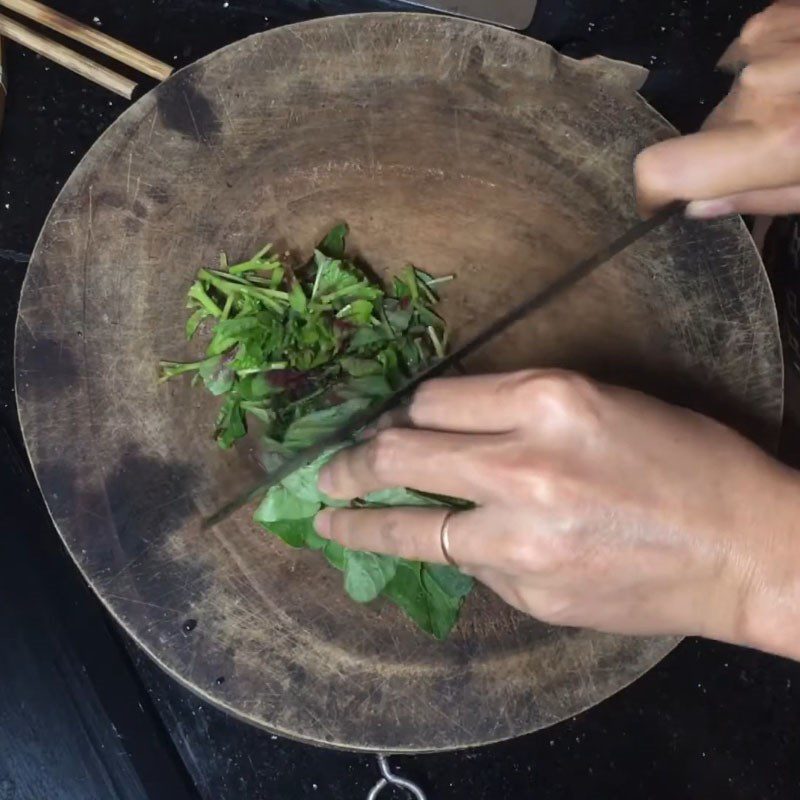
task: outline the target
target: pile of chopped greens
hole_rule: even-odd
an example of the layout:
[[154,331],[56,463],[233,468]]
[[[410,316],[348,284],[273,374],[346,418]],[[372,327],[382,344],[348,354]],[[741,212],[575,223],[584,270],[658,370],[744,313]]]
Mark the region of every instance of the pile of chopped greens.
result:
[[[213,435],[221,448],[230,448],[255,423],[263,434],[265,468],[270,469],[344,424],[356,414],[400,388],[412,375],[446,353],[447,327],[435,310],[439,285],[450,279],[436,278],[411,266],[404,267],[387,288],[345,255],[346,226],[340,224],[321,242],[309,263],[293,268],[287,255],[279,258],[268,245],[244,263],[229,265],[223,254],[219,269],[201,269],[188,293],[187,339],[208,328],[210,339],[204,358],[191,363],[161,362],[162,381],[189,372],[222,402]],[[317,487],[317,474],[334,453],[330,451],[269,491],[253,518],[289,546],[320,551],[332,566],[343,572],[345,591],[357,602],[368,603],[383,595],[404,610],[423,630],[439,639],[446,638],[456,623],[462,603],[472,587],[472,580],[453,568],[350,550],[316,535],[313,518],[323,507],[462,506],[460,501],[431,496],[403,488],[377,492],[348,504],[324,496]]]

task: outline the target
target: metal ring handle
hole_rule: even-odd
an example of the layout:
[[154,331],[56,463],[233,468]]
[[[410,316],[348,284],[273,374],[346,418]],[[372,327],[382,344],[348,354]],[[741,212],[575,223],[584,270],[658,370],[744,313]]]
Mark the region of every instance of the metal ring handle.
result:
[[390,785],[404,789],[416,800],[427,800],[426,796],[419,786],[412,782],[394,774],[390,769],[386,757],[379,754],[378,759],[379,766],[382,776],[370,792],[367,800],[376,800],[384,789]]

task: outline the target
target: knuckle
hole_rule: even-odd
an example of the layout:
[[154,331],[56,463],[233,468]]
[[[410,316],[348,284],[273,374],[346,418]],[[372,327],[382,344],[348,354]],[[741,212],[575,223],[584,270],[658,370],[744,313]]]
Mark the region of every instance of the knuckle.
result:
[[537,461],[529,454],[521,452],[513,458],[501,459],[492,472],[497,485],[505,488],[513,502],[521,501],[527,503],[533,501],[546,506],[552,505],[557,493],[557,483],[553,470],[546,465]]
[[368,466],[376,477],[383,478],[391,475],[400,457],[405,446],[407,435],[405,431],[397,428],[386,428],[375,435],[368,446]]
[[388,513],[381,521],[378,527],[378,539],[386,550],[394,553],[404,550],[405,537],[402,534],[402,527],[399,520],[395,514]]
[[527,378],[520,384],[519,393],[521,402],[538,416],[547,419],[566,419],[573,420],[587,412],[596,399],[597,387],[589,379],[574,373],[554,371]]
[[771,16],[767,10],[756,14],[748,19],[741,30],[739,38],[740,42],[746,46],[751,46],[755,44],[764,36],[768,33],[771,26]]
[[563,484],[561,477],[551,465],[540,464],[521,472],[522,481],[520,487],[526,494],[528,498],[545,507],[551,508],[560,505],[563,495]]
[[[545,456],[534,447],[521,446],[509,437],[507,444],[497,449],[485,459],[484,475],[492,494],[499,499],[515,505],[520,503],[557,511],[578,502],[582,488],[580,480],[570,472],[568,467],[558,461],[562,456]],[[582,428],[581,435],[595,438],[591,431],[587,434]]]

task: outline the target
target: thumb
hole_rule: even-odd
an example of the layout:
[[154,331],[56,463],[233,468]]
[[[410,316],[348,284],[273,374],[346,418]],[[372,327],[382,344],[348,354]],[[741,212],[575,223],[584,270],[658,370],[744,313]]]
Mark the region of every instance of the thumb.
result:
[[709,219],[737,214],[744,214],[773,216],[800,213],[800,186],[796,185],[789,187],[753,191],[706,200],[691,201],[686,208],[686,216],[695,219]]
[[635,170],[638,204],[645,215],[674,200],[709,200],[769,189],[776,189],[800,182],[800,164],[795,133],[797,125],[766,129],[746,122],[725,128],[714,129],[658,143],[644,150],[636,159]]

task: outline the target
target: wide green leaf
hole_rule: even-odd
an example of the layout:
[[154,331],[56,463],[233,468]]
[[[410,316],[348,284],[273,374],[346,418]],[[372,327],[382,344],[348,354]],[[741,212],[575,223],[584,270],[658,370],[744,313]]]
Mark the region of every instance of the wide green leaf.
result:
[[463,574],[460,570],[448,565],[429,564],[425,566],[426,573],[425,578],[426,582],[434,583],[446,594],[454,598],[463,598],[467,596],[475,584],[471,577]]
[[345,582],[345,589],[350,597],[357,602],[368,603],[376,599],[381,593],[394,576],[397,568],[397,559],[386,556],[348,550],[345,554],[344,564]]
[[[431,565],[423,565],[421,569],[421,580],[429,611],[430,633],[438,639],[446,639],[457,621],[464,598],[472,585],[463,593],[454,594],[449,591],[447,581],[433,575]],[[452,586],[455,579],[451,579]],[[462,585],[466,586],[465,580]]]
[[346,555],[348,551],[341,545],[337,542],[333,541],[325,541],[323,547],[321,548],[326,559],[333,567],[343,572],[346,567]]
[[369,399],[354,399],[338,405],[311,413],[293,422],[286,431],[282,443],[291,450],[300,450],[315,443],[325,436],[334,432],[351,420],[353,416],[367,408],[370,403]]
[[282,539],[285,543],[294,548],[304,548],[308,546],[308,536],[309,532],[315,533],[313,526],[313,517],[305,519],[273,521],[264,525],[268,530]]
[[422,586],[421,572],[422,566],[420,562],[402,561],[398,564],[394,578],[387,585],[384,590],[385,596],[397,605],[425,632],[433,635],[434,629],[431,619],[431,611],[426,591]]
[[294,494],[283,486],[273,486],[255,512],[254,519],[268,528],[270,523],[286,520],[301,520],[315,516],[322,504],[318,501],[303,499]]
[[343,445],[329,450],[310,464],[297,470],[282,481],[282,486],[297,497],[310,502],[315,502],[332,507],[343,507],[350,505],[348,501],[336,500],[325,495],[318,487],[319,474],[321,469]]
[[[446,639],[456,624],[464,598],[472,586],[471,580],[461,575],[444,577],[440,575],[433,577],[430,569],[438,570],[438,567],[417,562],[401,562],[397,568],[395,576],[385,588],[385,595],[402,609],[425,631],[440,640]],[[455,593],[443,588],[443,584],[450,589],[458,589]],[[443,570],[453,569],[444,566]]]

